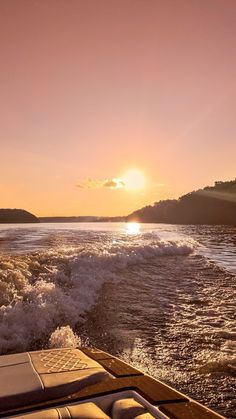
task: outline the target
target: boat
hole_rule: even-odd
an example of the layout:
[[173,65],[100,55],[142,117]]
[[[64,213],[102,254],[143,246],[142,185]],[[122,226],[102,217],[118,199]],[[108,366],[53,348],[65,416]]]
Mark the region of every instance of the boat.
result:
[[122,419],[149,419],[153,418],[166,419],[218,419],[223,417],[165,384],[145,374],[141,371],[115,357],[110,354],[95,348],[80,347],[82,348],[65,348],[34,351],[0,356],[0,418],[45,419],[67,419],[71,418],[84,419]]

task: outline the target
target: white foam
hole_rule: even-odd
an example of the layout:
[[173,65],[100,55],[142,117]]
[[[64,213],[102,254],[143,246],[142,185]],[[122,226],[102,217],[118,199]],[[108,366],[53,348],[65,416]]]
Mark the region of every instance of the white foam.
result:
[[64,326],[66,327],[58,327],[51,335],[49,340],[49,344],[50,348],[54,348],[69,347],[75,348],[81,345],[81,341],[79,337],[77,336],[69,326]]
[[68,341],[75,342],[70,334],[69,329],[56,329],[65,325],[73,329],[78,323],[83,321],[84,314],[92,307],[96,300],[98,292],[105,281],[119,281],[122,276],[122,271],[133,265],[144,263],[163,256],[188,255],[194,250],[194,243],[188,240],[181,239],[177,240],[160,240],[157,236],[141,237],[130,239],[122,237],[115,241],[111,240],[105,243],[98,241],[87,246],[85,251],[82,246],[74,248],[62,248],[33,254],[13,256],[2,256],[0,260],[0,301],[2,305],[0,309],[0,352],[5,353],[9,351],[22,351],[34,347],[47,346],[50,338],[50,345],[63,345]]

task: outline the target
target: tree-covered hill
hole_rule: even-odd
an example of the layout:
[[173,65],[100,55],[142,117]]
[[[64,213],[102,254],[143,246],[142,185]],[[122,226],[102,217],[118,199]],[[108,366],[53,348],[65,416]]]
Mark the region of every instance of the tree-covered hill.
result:
[[130,220],[144,222],[180,224],[215,224],[236,225],[236,178],[235,180],[225,182],[217,181],[213,187],[208,186],[203,189],[191,192],[183,196],[176,200],[164,200],[148,206],[134,212],[127,217],[128,222]]
[[20,209],[0,209],[0,223],[35,223],[39,222],[39,219],[35,216],[27,211]]

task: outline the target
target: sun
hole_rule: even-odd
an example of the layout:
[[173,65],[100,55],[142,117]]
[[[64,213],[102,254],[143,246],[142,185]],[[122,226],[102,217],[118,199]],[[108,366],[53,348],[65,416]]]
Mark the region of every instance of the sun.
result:
[[129,170],[125,172],[121,179],[124,183],[124,187],[129,190],[138,190],[144,188],[145,184],[145,177],[143,173],[140,170],[136,169],[129,169]]

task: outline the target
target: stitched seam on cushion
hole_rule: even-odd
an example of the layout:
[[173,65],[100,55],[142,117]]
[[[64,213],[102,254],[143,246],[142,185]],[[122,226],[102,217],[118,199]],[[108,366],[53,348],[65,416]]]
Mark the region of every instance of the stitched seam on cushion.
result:
[[56,408],[57,414],[58,412],[59,419],[62,419],[62,416],[59,409]]
[[35,368],[33,362],[29,353],[27,353],[29,357],[30,361],[30,363],[39,380],[42,387],[43,390],[45,387],[43,382],[39,374]]
[[73,373],[73,372],[75,373],[81,371],[85,371],[90,370],[99,369],[98,373],[103,372],[107,372],[104,367],[90,367],[88,368],[79,369],[73,370],[55,371],[45,372],[41,372],[42,375],[53,374],[58,374],[69,373]]
[[68,408],[67,407],[66,405],[65,408],[66,409],[68,413],[70,418],[72,418],[71,414]]
[[28,361],[23,361],[21,362],[17,362],[13,364],[4,365],[0,366],[0,368],[5,368],[13,366],[20,365],[28,363]]

